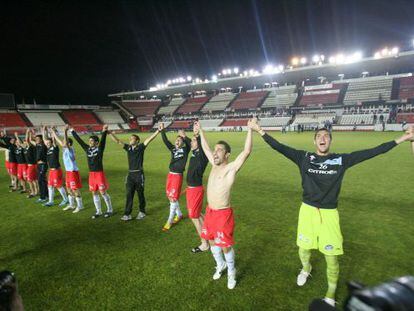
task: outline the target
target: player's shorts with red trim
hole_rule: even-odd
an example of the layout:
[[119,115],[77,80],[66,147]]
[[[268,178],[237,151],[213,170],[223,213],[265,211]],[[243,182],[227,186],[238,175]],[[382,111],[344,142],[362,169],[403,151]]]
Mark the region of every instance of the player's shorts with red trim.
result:
[[200,218],[202,207],[204,194],[204,190],[203,186],[199,186],[197,187],[187,187],[186,192],[187,207],[188,213],[188,217],[194,219]]
[[26,174],[27,168],[27,164],[17,164],[17,176],[19,180],[26,180]]
[[167,197],[171,200],[177,201],[179,198],[181,193],[181,189],[183,180],[183,175],[181,174],[168,172],[170,173],[167,176],[166,189],[166,193]]
[[17,172],[18,164],[14,162],[7,162],[9,163],[8,166],[8,173],[11,175],[17,175]]
[[108,189],[109,187],[105,174],[103,171],[100,171],[96,172],[89,172],[89,191],[104,191]]
[[34,164],[29,164],[27,165],[26,174],[26,179],[28,182],[32,182],[37,180],[37,166]]
[[215,245],[221,247],[231,247],[234,243],[233,234],[235,225],[234,220],[233,209],[229,207],[230,208],[220,209],[218,210],[212,209],[207,206],[206,210],[206,214],[204,220],[201,237],[206,240],[214,240]]
[[53,187],[58,188],[62,187],[63,183],[63,175],[62,170],[61,168],[55,169],[54,170],[53,168],[49,170],[48,185]]
[[78,171],[66,171],[66,187],[72,190],[74,190],[81,189],[82,187],[81,179],[80,175]]

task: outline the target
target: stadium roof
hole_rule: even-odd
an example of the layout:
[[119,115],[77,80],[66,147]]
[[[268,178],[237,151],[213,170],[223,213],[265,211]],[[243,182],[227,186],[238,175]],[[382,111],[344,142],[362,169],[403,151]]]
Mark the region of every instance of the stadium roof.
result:
[[203,91],[207,92],[223,88],[231,88],[235,89],[240,87],[251,89],[255,86],[261,87],[266,83],[277,82],[280,86],[289,83],[296,83],[308,79],[316,79],[321,76],[327,77],[329,79],[334,80],[338,80],[338,74],[344,74],[345,78],[352,77],[363,72],[368,72],[374,75],[389,73],[405,73],[414,71],[414,51],[409,51],[405,52],[401,52],[397,55],[377,59],[373,57],[365,58],[357,62],[348,64],[332,64],[310,65],[310,66],[287,69],[281,73],[271,74],[267,74],[261,73],[255,76],[239,77],[241,76],[221,78],[214,82],[213,81],[198,83],[192,83],[169,86],[163,89],[122,92],[107,95],[110,97],[119,97],[127,95],[142,95],[146,97],[154,97],[152,96],[162,97],[179,93],[186,94],[190,92]]

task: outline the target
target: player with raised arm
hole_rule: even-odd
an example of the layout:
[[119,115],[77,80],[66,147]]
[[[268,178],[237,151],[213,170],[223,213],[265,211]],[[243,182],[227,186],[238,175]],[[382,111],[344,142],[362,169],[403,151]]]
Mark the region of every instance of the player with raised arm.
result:
[[109,187],[103,168],[103,158],[108,130],[108,125],[103,125],[101,139],[95,135],[90,136],[87,144],[82,140],[73,128],[70,131],[75,139],[80,145],[86,153],[89,170],[89,190],[92,192],[94,204],[97,212],[92,217],[92,219],[96,219],[102,215],[101,202],[99,195],[100,193],[107,207],[107,211],[103,216],[107,218],[113,215],[113,211],[111,199],[107,191]]
[[49,168],[48,183],[48,194],[49,199],[48,202],[43,204],[43,206],[49,207],[54,205],[54,198],[55,190],[57,188],[63,199],[59,205],[59,207],[65,206],[68,202],[68,198],[64,187],[63,186],[63,175],[59,159],[59,148],[56,143],[55,139],[48,137],[48,130],[46,126],[42,126],[42,137],[44,138],[47,149],[46,158],[47,156],[47,164]]
[[143,166],[144,154],[146,148],[149,144],[159,134],[159,129],[142,143],[140,143],[140,139],[138,135],[134,134],[130,135],[129,144],[123,142],[112,132],[109,133],[113,141],[122,146],[127,153],[129,170],[126,179],[126,195],[125,212],[121,219],[124,221],[128,221],[132,219],[131,215],[133,206],[133,199],[136,191],[137,192],[139,201],[139,212],[136,219],[141,221],[146,215],[146,202],[144,192],[144,184],[145,182]]
[[44,142],[44,138],[41,134],[35,135],[34,140],[32,136],[35,133],[32,129],[29,136],[29,143],[35,146],[36,151],[35,154],[35,158],[37,165],[37,176],[39,192],[39,199],[35,202],[39,203],[43,203],[47,202],[48,194],[48,186],[46,174],[48,169],[47,162],[47,148]]
[[325,128],[318,129],[314,136],[315,152],[309,152],[294,149],[279,142],[264,131],[256,121],[252,123],[252,129],[258,132],[271,147],[292,161],[299,167],[302,179],[303,195],[302,204],[300,208],[297,233],[297,245],[299,249],[299,257],[303,266],[297,278],[297,286],[303,286],[306,282],[312,269],[310,262],[311,250],[317,249],[326,256],[328,288],[324,300],[331,305],[335,305],[335,295],[338,279],[339,271],[338,256],[343,254],[343,240],[340,228],[338,210],[337,212],[338,199],[343,178],[346,170],[357,164],[389,151],[397,145],[413,138],[413,133],[408,132],[400,138],[380,145],[374,148],[345,154],[330,153],[330,147],[332,140],[332,134]]
[[[64,131],[64,137],[63,142],[59,137],[56,131],[56,128],[52,127],[51,133],[56,142],[62,147],[63,151],[63,160],[66,173],[65,175],[66,187],[68,194],[68,198],[69,204],[62,210],[66,211],[69,210],[73,210],[73,213],[77,213],[83,209],[83,203],[81,194],[80,190],[82,187],[81,179],[78,168],[75,156],[75,152],[73,146],[73,141],[68,135],[69,126],[66,124]],[[75,206],[75,200],[76,202],[76,209]]]
[[11,182],[12,188],[11,186],[10,192],[12,192],[17,191],[18,187],[17,176],[17,165],[18,167],[16,156],[16,145],[15,138],[13,137],[8,137],[5,132],[1,131],[0,132],[0,147],[1,147],[8,150],[8,172],[11,178]]
[[4,153],[5,161],[5,165],[6,171],[10,178],[10,181],[9,188],[13,188],[13,183],[12,176],[9,171],[9,151],[8,149],[4,147],[0,147],[0,151],[3,151]]
[[21,189],[19,193],[26,193],[26,177],[27,165],[26,160],[24,155],[24,151],[23,144],[19,137],[17,132],[14,133],[15,141],[15,146],[16,144],[15,152],[17,164],[17,179]]
[[203,175],[208,163],[208,160],[201,146],[201,139],[197,128],[193,129],[194,135],[191,140],[191,151],[186,181],[187,180],[186,196],[188,215],[192,221],[201,240],[201,244],[191,249],[193,253],[203,252],[209,249],[208,241],[202,238],[201,235],[204,217],[201,213],[203,202],[204,194],[203,179]]
[[23,143],[24,153],[25,158],[27,163],[26,178],[30,188],[30,194],[26,197],[32,198],[38,195],[39,191],[37,179],[37,175],[36,154],[36,149],[34,145],[30,143],[31,137],[30,139],[31,132],[29,128],[26,131],[25,139]]
[[176,137],[175,144],[172,144],[168,139],[166,135],[163,122],[159,126],[159,131],[161,131],[162,138],[164,143],[171,153],[171,157],[166,185],[166,194],[170,204],[170,213],[167,221],[162,229],[164,231],[168,231],[172,225],[177,223],[182,219],[182,215],[178,201],[180,196],[183,179],[183,174],[187,160],[191,147],[191,140],[186,135],[184,131],[179,131],[179,135]]
[[252,131],[250,127],[252,120],[249,120],[248,125],[249,127],[243,151],[237,157],[234,161],[229,163],[229,159],[231,152],[230,146],[224,141],[217,142],[213,152],[209,147],[199,122],[195,122],[194,129],[200,133],[202,148],[212,167],[208,180],[207,191],[207,202],[206,213],[203,224],[201,237],[209,241],[212,254],[216,262],[216,270],[213,276],[213,280],[218,280],[226,268],[228,269],[228,278],[227,287],[232,290],[236,285],[235,253],[233,248],[234,242],[233,236],[234,228],[234,218],[233,211],[230,200],[230,194],[236,175],[249,156],[252,150]]

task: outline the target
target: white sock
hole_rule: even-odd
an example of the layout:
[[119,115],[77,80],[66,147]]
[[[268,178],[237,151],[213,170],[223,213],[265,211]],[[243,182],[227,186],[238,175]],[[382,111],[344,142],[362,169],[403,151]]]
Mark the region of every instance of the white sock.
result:
[[74,203],[75,199],[74,196],[70,195],[68,195],[69,205],[69,206],[74,207]]
[[179,203],[180,202],[176,201],[176,208],[175,212],[178,217],[182,217],[182,213],[180,209]]
[[54,187],[49,186],[48,188],[49,202],[49,203],[53,203],[54,201],[54,197],[55,191]]
[[235,253],[233,248],[231,248],[230,252],[224,253],[224,255],[227,265],[228,269],[228,273],[230,274],[234,273],[235,269]]
[[78,209],[82,209],[83,207],[82,197],[76,197],[77,207]]
[[99,214],[103,213],[101,211],[101,201],[99,195],[95,195],[94,193],[93,198],[94,204],[96,209],[96,213]]
[[61,195],[63,199],[63,200],[67,201],[68,200],[66,192],[64,187],[60,187],[62,188],[58,188],[58,190]]
[[211,246],[211,251],[216,262],[217,267],[221,267],[223,265],[224,261],[223,255],[222,253],[222,249],[220,247],[216,246]]
[[175,215],[175,211],[177,206],[176,202],[170,202],[170,212],[168,220],[168,223],[172,224]]
[[107,213],[111,213],[113,212],[112,207],[111,199],[109,195],[106,193],[102,195],[103,198],[107,207]]

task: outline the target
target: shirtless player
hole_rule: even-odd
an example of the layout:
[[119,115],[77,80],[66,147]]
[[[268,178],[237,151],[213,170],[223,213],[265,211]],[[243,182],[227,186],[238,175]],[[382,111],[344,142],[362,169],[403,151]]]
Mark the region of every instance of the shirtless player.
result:
[[[235,253],[232,247],[234,243],[233,237],[234,223],[233,211],[230,201],[230,192],[235,179],[236,174],[244,163],[250,154],[252,149],[252,131],[250,127],[252,120],[249,120],[249,127],[245,144],[244,149],[233,162],[228,162],[230,156],[231,150],[230,146],[224,141],[219,141],[215,146],[214,151],[211,150],[207,142],[199,122],[194,122],[194,130],[199,132],[202,147],[204,152],[212,166],[208,180],[207,191],[207,203],[206,212],[201,237],[209,241],[212,253],[217,265],[213,279],[218,281],[226,267],[228,270],[228,280],[227,287],[232,290],[236,285]],[[222,253],[224,253],[224,260]]]

